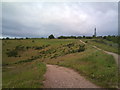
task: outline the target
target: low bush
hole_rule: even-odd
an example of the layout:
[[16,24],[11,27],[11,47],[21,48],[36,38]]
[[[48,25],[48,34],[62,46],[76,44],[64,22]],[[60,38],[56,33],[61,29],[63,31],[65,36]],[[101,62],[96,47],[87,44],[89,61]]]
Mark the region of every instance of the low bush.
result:
[[35,47],[35,50],[40,50],[44,48],[40,46],[41,47]]
[[85,50],[85,45],[80,45],[78,51],[79,52],[81,52]]
[[16,46],[15,49],[17,51],[24,51],[25,49],[25,47],[20,45],[18,46]]
[[85,43],[88,43],[88,41],[85,41]]
[[18,53],[17,50],[11,50],[6,53],[8,56],[9,57],[17,57]]
[[11,50],[7,49],[8,52],[6,53],[8,56],[9,57],[17,57],[17,56],[20,57],[20,55],[18,56],[18,51],[24,51],[25,49],[25,47],[20,45],[18,46],[16,46],[15,49]]

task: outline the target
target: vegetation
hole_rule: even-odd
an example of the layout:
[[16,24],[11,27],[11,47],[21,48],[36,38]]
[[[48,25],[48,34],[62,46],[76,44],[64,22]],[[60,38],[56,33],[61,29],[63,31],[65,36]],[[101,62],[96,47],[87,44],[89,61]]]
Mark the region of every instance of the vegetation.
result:
[[78,37],[80,38],[88,44],[83,45],[78,38],[76,39],[50,39],[36,39],[38,38],[30,39],[31,38],[23,39],[5,39],[2,41],[3,46],[3,50],[2,55],[3,59],[2,63],[3,67],[3,88],[29,88],[27,87],[36,88],[43,87],[43,83],[44,78],[43,76],[46,70],[46,63],[51,64],[55,64],[71,68],[77,71],[91,81],[96,84],[103,87],[117,87],[117,77],[118,79],[117,72],[117,65],[116,65],[113,57],[101,51],[99,51],[91,46],[95,45],[99,47],[109,51],[110,50],[116,52],[118,47],[117,44],[112,41],[109,41],[105,39],[98,38],[90,39],[86,39],[86,36],[84,40],[83,37]]
[[117,43],[112,42],[114,41],[109,41],[105,39],[83,39],[84,42],[87,42],[88,45],[89,43],[92,47],[94,45],[104,50],[112,52],[119,54],[120,54],[120,51],[118,50],[119,48],[119,44]]
[[118,78],[117,66],[113,57],[112,56],[102,52],[103,51],[99,51],[93,48],[90,48],[81,53],[69,54],[65,56],[61,57],[56,58],[58,59],[47,60],[46,62],[49,64],[54,64],[62,66],[71,68],[75,70],[88,79],[92,82],[102,87],[111,88],[116,88],[118,84],[117,80]]
[[85,49],[85,45],[80,45],[79,50],[78,48],[78,52],[84,51]]
[[[56,58],[61,56],[64,55],[71,53],[69,50],[71,49],[68,47],[71,42],[75,43],[77,41],[75,40],[57,40],[51,39],[53,40],[46,39],[19,39],[13,40],[15,39],[10,39],[8,40],[3,40],[3,59],[2,63],[3,67],[2,74],[3,72],[3,80],[2,78],[3,84],[3,88],[38,88],[43,87],[43,82],[44,78],[43,76],[46,70],[46,65],[42,62],[45,61],[47,59]],[[59,52],[61,48],[63,51],[65,48],[66,52],[65,53]],[[76,49],[75,46],[70,45],[71,48]],[[77,46],[79,44],[78,42]],[[34,40],[34,42],[32,41]],[[10,57],[9,55],[10,53]]]
[[25,63],[20,65],[16,64],[18,65],[11,65],[8,67],[3,67],[3,76],[2,85],[3,83],[2,87],[5,88],[41,88],[43,87],[43,83],[41,82],[45,79],[44,78],[43,76],[46,71],[46,67],[44,63],[38,62],[32,62],[28,63]]
[[18,53],[16,50],[11,50],[13,51],[10,51],[6,53],[8,56],[9,57],[17,57]]
[[52,33],[48,38],[50,39],[54,39],[55,38]]

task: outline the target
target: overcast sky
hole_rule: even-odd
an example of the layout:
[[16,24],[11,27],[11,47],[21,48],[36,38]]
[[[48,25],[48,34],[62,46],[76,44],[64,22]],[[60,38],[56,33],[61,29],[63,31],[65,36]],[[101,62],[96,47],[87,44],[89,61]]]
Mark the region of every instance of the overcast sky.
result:
[[4,3],[6,2],[2,3],[2,31],[3,37],[46,37],[50,35],[50,34],[54,34],[57,38],[57,36],[66,35],[74,35],[78,36],[82,35],[86,35],[90,36],[93,35],[95,26],[97,29],[97,35],[117,35],[118,33],[118,3],[116,2],[105,2],[107,3],[91,2],[76,3],[70,2],[47,2],[41,3],[43,2],[37,3],[28,3],[30,2],[24,3]]

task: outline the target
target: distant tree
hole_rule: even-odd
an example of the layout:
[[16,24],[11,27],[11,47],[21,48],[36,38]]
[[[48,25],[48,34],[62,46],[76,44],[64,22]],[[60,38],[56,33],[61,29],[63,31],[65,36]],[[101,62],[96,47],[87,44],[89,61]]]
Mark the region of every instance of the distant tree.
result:
[[82,37],[85,38],[85,36]]
[[55,38],[53,34],[51,34],[48,38],[50,39],[54,39]]
[[44,37],[41,37],[41,39],[44,39]]
[[74,36],[59,36],[58,39],[76,39],[78,37]]
[[18,39],[16,37],[13,39]]
[[23,38],[19,38],[22,40],[23,40]]
[[9,38],[10,37],[6,37],[7,41]]
[[87,39],[92,39],[94,37],[88,36],[84,37]]
[[26,39],[29,39],[27,36]]
[[79,36],[78,35],[77,39],[81,39],[83,37]]
[[106,39],[108,37],[104,36],[103,39]]
[[95,38],[95,35],[93,35],[93,38]]

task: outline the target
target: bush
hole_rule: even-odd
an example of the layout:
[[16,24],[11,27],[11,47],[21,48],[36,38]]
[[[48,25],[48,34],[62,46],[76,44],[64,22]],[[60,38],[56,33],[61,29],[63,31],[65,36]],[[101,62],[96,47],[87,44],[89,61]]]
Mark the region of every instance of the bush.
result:
[[85,45],[80,45],[78,51],[79,52],[81,52],[85,50]]
[[32,47],[27,46],[26,48],[27,50]]
[[16,46],[15,50],[18,51],[19,50],[20,51],[24,51],[24,46],[19,46],[21,45],[17,46]]
[[35,42],[33,39],[32,42]]
[[17,57],[18,53],[16,50],[11,50],[13,51],[9,51],[6,53],[8,56],[9,57]]
[[85,43],[88,43],[88,41],[85,41]]
[[43,49],[43,47],[35,47],[35,50],[39,50]]
[[7,49],[8,52],[6,53],[8,56],[9,57],[18,57],[16,56],[20,57],[22,56],[18,56],[18,51],[24,51],[25,47],[24,49],[24,46],[19,46],[21,45],[17,46],[16,45],[15,49],[11,50]]

